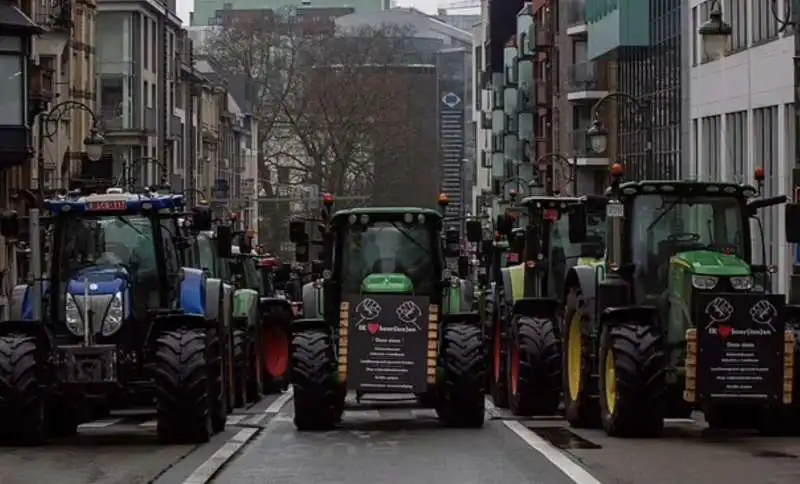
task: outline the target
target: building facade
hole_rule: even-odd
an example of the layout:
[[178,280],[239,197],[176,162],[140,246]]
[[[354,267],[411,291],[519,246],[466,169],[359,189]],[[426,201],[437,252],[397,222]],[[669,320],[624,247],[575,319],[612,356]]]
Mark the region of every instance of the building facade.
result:
[[308,6],[325,9],[342,7],[351,8],[357,12],[370,12],[390,9],[389,0],[315,0],[311,2],[305,0],[195,0],[190,22],[191,26],[201,26],[214,25],[219,17],[218,11],[261,11],[265,10],[278,11],[286,8]]
[[[731,2],[722,2],[724,20],[730,24],[733,30],[727,50],[722,56],[713,60],[705,54],[697,29],[708,17],[710,1],[690,0],[686,12],[686,22],[691,28],[687,50],[690,63],[690,84],[689,175],[700,179],[754,183],[753,174],[757,167],[765,170],[764,196],[791,194],[791,183],[795,144],[794,133],[794,85],[793,70],[794,40],[791,31],[781,32],[777,21],[770,12],[768,2],[753,0],[751,9],[740,7],[733,8]],[[784,243],[783,205],[764,209],[762,216],[767,264],[774,264],[782,268],[791,266],[794,257],[788,244]],[[777,291],[788,291],[788,274],[780,270],[781,277],[773,281]],[[754,233],[756,264],[761,257],[760,233]],[[787,2],[776,2],[778,18],[783,18]]]

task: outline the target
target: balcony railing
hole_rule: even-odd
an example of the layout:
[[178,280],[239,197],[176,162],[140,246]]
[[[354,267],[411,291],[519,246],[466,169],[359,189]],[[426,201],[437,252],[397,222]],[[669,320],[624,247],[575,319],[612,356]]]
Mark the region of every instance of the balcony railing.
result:
[[71,0],[35,0],[34,3],[35,12],[34,19],[38,25],[48,28],[71,30],[72,26],[72,6],[74,2]]
[[604,158],[608,155],[599,154],[592,150],[590,141],[587,135],[587,131],[591,125],[587,124],[585,127],[573,130],[570,133],[570,143],[571,149],[570,158],[573,153],[577,153],[579,157],[592,158]]
[[140,126],[133,110],[133,103],[128,103],[126,110],[121,104],[105,105],[101,107],[100,117],[102,121],[104,130],[109,132],[118,131],[135,130]]
[[566,17],[568,26],[581,25],[586,23],[586,0],[568,0],[566,8]]
[[577,90],[596,89],[598,86],[599,75],[598,74],[599,70],[597,64],[593,61],[586,61],[568,66],[567,78],[569,86],[572,90]]

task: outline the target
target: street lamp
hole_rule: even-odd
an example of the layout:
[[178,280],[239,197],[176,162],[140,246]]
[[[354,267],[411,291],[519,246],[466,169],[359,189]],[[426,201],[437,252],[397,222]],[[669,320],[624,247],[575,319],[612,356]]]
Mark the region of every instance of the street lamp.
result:
[[[552,161],[558,161],[563,163],[567,167],[568,175],[565,181],[572,182],[573,195],[577,197],[577,178],[576,173],[577,161],[573,164],[567,157],[559,153],[545,153],[536,159],[536,164],[540,175],[540,179],[544,179],[548,183],[546,187],[548,195],[556,194],[560,193],[562,187],[560,185],[557,190],[554,185],[556,178],[556,171]],[[559,172],[563,174],[563,169]]]
[[40,203],[44,202],[44,140],[52,141],[58,130],[60,123],[65,115],[73,110],[85,111],[90,115],[92,122],[88,136],[83,141],[89,161],[96,162],[102,157],[105,139],[99,127],[98,119],[94,111],[86,104],[76,101],[69,100],[57,104],[49,111],[40,113],[38,118],[39,130],[37,162],[38,192]]
[[143,161],[147,167],[147,165],[152,163],[160,168],[161,174],[159,187],[166,186],[167,170],[166,165],[155,158],[145,157],[140,157],[124,165],[122,175],[123,181],[122,183],[127,190],[133,191],[135,188],[135,183],[140,177],[133,175],[138,171],[141,175],[141,168]]
[[596,153],[601,154],[605,153],[607,149],[609,132],[602,124],[599,117],[599,108],[604,104],[611,99],[623,99],[629,101],[634,107],[636,112],[644,118],[646,164],[645,165],[645,176],[650,177],[649,171],[652,166],[652,161],[650,157],[653,147],[653,124],[650,112],[650,107],[649,102],[636,98],[625,92],[618,91],[614,91],[602,97],[592,106],[591,111],[592,125],[587,131],[587,135],[590,139],[592,148]]
[[717,58],[724,50],[727,45],[728,39],[732,34],[732,27],[723,20],[718,1],[713,0],[710,11],[708,20],[699,27],[698,32],[703,42],[703,50],[708,58]]
[[603,127],[597,115],[592,122],[592,126],[587,131],[587,136],[589,137],[592,150],[593,151],[598,154],[605,154],[608,143],[608,130]]

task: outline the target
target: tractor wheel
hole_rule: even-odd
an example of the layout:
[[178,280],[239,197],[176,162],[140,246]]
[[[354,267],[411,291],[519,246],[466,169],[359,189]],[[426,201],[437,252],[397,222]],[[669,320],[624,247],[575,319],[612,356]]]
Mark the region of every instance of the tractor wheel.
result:
[[247,380],[248,376],[249,360],[252,356],[248,351],[248,344],[247,337],[245,332],[237,329],[233,331],[233,343],[234,385],[234,406],[238,408],[245,407],[247,400]]
[[663,336],[660,328],[631,322],[625,322],[604,327],[601,336],[599,352],[600,402],[602,425],[608,435],[624,437],[645,437],[658,435],[663,428],[667,389],[665,368],[666,360],[663,345]]
[[337,368],[332,337],[327,332],[319,330],[306,330],[295,335],[293,340],[292,365],[292,380],[294,387],[294,423],[298,430],[307,431],[328,430],[333,428],[339,421],[344,404],[344,394],[338,381]]
[[551,416],[557,414],[561,393],[561,350],[553,319],[535,318],[517,315],[512,321],[512,330],[511,347],[508,353],[508,396],[510,410],[514,416],[545,415]]
[[481,331],[479,327],[461,323],[454,323],[445,327],[439,358],[439,366],[443,373],[437,389],[437,399],[436,410],[439,417],[447,425],[457,427],[478,428],[483,426],[485,418],[485,407],[484,388],[486,369]]
[[501,321],[496,319],[494,326],[492,341],[491,380],[490,391],[494,406],[500,408],[508,408],[509,403],[508,398],[508,391],[506,365],[507,360]]
[[38,376],[36,356],[37,348],[35,339],[23,336],[0,337],[0,442],[16,446],[30,446],[43,444],[45,440],[45,404]]
[[562,343],[563,393],[566,418],[572,427],[579,428],[596,428],[600,426],[600,411],[598,401],[593,394],[596,390],[596,382],[593,377],[592,371],[594,363],[593,341],[584,310],[585,305],[579,288],[574,287],[569,290],[562,326],[563,339]]
[[264,377],[263,383],[265,392],[273,393],[285,391],[289,385],[289,380],[288,375],[290,356],[290,337],[288,329],[281,325],[274,323],[264,326],[262,350],[264,357],[264,368],[262,373]]
[[248,342],[249,348],[248,371],[246,385],[246,402],[253,403],[260,401],[263,391],[263,387],[261,370],[262,366],[262,356],[258,350],[258,334],[254,332]]
[[204,443],[209,441],[214,432],[212,420],[215,405],[212,392],[216,386],[219,370],[218,365],[209,365],[211,359],[206,332],[202,330],[181,329],[176,331],[167,331],[160,335],[156,342],[153,380],[156,392],[157,420],[157,431],[159,439],[165,443]]

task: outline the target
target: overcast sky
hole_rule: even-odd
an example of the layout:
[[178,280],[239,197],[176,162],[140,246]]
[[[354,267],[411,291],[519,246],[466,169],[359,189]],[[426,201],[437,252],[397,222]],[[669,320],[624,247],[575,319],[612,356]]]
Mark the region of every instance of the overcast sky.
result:
[[[441,1],[437,0],[398,0],[397,3],[400,6],[412,6],[427,13],[433,14],[436,13],[437,7],[439,4],[454,3],[450,0],[445,0]],[[184,25],[189,25],[189,14],[193,9],[194,0],[177,0],[178,10],[178,14],[183,21]]]

